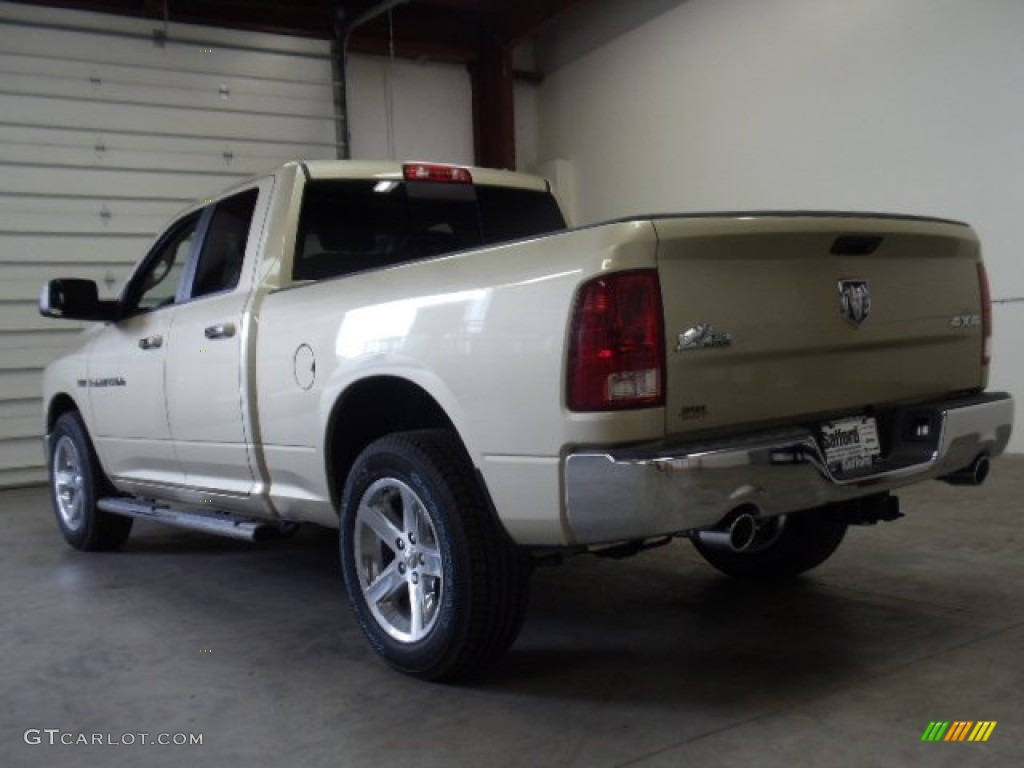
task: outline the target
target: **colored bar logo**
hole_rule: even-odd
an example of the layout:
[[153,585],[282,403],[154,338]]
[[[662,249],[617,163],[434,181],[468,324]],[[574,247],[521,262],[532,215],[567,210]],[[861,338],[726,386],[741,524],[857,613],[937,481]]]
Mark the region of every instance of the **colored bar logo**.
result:
[[956,742],[970,741],[975,742],[983,742],[988,740],[997,724],[997,721],[932,721],[926,728],[921,738],[921,742],[935,742],[939,741]]

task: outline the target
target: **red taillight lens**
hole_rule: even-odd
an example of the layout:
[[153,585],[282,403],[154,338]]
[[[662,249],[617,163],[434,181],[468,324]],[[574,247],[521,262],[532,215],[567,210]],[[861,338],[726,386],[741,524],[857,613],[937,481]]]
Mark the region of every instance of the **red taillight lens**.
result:
[[979,262],[978,267],[982,324],[982,366],[989,366],[991,359],[992,311],[990,285],[984,265]]
[[473,180],[469,170],[462,167],[439,164],[419,163],[410,163],[403,166],[404,179],[411,181],[429,181],[434,182],[471,184]]
[[567,384],[567,405],[573,411],[593,411],[662,406],[664,402],[664,349],[663,316],[657,272],[652,270],[612,274],[589,281],[578,290],[570,332]]

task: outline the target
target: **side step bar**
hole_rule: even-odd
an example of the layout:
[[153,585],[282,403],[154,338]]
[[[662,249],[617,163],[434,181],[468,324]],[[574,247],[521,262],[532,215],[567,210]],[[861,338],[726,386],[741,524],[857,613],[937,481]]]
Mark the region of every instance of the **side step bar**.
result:
[[249,541],[253,541],[275,538],[280,530],[273,523],[256,519],[236,518],[224,513],[209,509],[197,510],[176,509],[155,502],[129,498],[115,497],[98,499],[97,506],[103,511],[124,516],[146,519],[182,528]]

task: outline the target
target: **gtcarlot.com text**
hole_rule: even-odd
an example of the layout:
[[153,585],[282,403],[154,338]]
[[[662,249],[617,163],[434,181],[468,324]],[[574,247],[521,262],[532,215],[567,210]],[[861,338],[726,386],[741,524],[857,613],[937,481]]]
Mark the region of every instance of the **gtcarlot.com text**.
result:
[[23,734],[24,742],[29,745],[74,746],[128,746],[147,745],[170,746],[197,746],[203,744],[203,733],[151,733],[147,732],[97,733],[70,732],[55,728],[29,728]]

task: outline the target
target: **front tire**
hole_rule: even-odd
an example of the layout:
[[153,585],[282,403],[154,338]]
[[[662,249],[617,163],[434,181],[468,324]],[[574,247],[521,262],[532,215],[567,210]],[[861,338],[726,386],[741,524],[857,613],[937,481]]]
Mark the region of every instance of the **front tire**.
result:
[[515,546],[490,509],[470,461],[455,435],[439,429],[393,434],[371,443],[355,461],[343,494],[340,533],[341,560],[348,597],[361,628],[375,651],[398,671],[426,680],[452,680],[474,674],[505,652],[517,635],[525,613],[530,568],[526,555]]
[[746,580],[777,581],[792,578],[823,563],[837,550],[845,535],[847,523],[829,517],[820,510],[812,510],[788,515],[773,524],[780,526],[766,545],[757,547],[750,551],[737,552],[702,542],[698,536],[691,539],[695,548],[711,565],[727,575]]
[[129,536],[134,518],[107,513],[97,508],[96,503],[101,496],[112,492],[109,482],[103,473],[80,415],[73,411],[61,415],[57,420],[52,434],[49,461],[50,490],[56,519],[62,534],[69,545],[82,551],[98,551],[118,549]]

